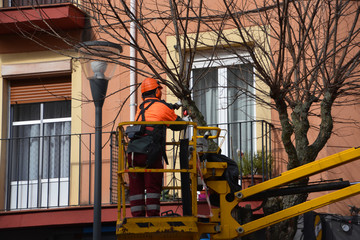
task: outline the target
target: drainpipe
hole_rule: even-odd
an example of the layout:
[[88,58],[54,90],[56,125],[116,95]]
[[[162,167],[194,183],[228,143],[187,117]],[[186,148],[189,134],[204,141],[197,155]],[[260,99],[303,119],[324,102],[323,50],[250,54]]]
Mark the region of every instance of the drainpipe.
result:
[[[135,86],[136,82],[136,63],[135,59],[136,55],[136,49],[132,46],[136,41],[136,26],[135,21],[131,21],[130,26],[130,40],[131,44],[130,47],[130,94],[132,94],[130,97],[130,121],[134,121],[135,119],[136,105],[136,93],[134,93],[134,92],[136,88]],[[130,10],[133,17],[136,18],[136,0],[131,0],[130,3]]]

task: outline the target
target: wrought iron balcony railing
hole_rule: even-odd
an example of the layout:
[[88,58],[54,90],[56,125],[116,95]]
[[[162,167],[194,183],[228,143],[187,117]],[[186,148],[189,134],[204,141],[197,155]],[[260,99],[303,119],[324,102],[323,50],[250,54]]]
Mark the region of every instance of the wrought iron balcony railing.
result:
[[[93,205],[94,152],[95,148],[94,133],[78,134],[6,139],[0,139],[1,150],[6,150],[7,159],[6,202],[5,208],[0,211],[78,206]],[[236,161],[240,170],[239,180],[249,173],[253,180],[255,174],[260,173],[263,180],[271,178],[271,125],[264,121],[254,121],[222,124],[218,126],[227,130],[227,136],[223,145],[223,153]],[[117,204],[117,176],[118,146],[115,132],[105,132],[103,136],[102,183],[103,187],[102,204]],[[175,193],[170,197],[164,195],[164,200],[178,199]],[[166,185],[173,184],[167,181]]]
[[266,121],[262,120],[256,121],[242,121],[212,125],[225,129],[226,135],[224,138],[224,143],[222,149],[227,156],[236,161],[239,167],[240,176],[239,177],[241,181],[243,177],[251,179],[251,184],[254,184],[254,175],[261,175],[260,181],[264,181],[271,178],[273,161],[271,143],[272,125]]
[[78,0],[3,0],[3,7],[20,7],[31,6],[48,5],[53,4],[68,3],[72,3],[76,5],[78,4]]
[[[39,208],[47,208],[71,206],[89,205],[93,204],[94,149],[94,133],[88,134],[78,134],[34,137],[6,139],[1,139],[1,149],[7,149],[7,183],[6,206],[4,210],[15,210]],[[104,142],[102,163],[103,167],[103,183],[107,193],[103,197],[103,202],[110,205],[116,194],[116,189],[111,188],[116,185],[116,172],[117,158],[112,156],[112,152],[116,153],[114,143],[116,139],[114,131],[110,133],[103,133]]]

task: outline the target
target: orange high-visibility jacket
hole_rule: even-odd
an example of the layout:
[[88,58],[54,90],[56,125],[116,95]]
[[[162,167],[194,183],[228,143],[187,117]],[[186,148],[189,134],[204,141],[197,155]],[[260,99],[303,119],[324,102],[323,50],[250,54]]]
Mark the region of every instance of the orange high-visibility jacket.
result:
[[[164,101],[162,101],[156,98],[146,98],[142,105],[144,109],[146,109],[144,112],[145,121],[174,121],[178,119],[178,117],[173,110],[170,105],[169,105]],[[139,108],[136,115],[136,121],[143,121],[141,116],[139,116],[140,112],[141,112],[140,107]],[[149,104],[151,104],[151,105],[148,109]]]

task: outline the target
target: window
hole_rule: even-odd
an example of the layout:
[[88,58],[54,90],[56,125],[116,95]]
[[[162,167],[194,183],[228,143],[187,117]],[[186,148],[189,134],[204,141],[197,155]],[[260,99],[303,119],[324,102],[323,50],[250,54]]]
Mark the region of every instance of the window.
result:
[[10,0],[8,1],[4,1],[4,7],[11,7],[28,6],[35,6],[45,4],[52,4],[61,3],[72,2],[68,0]]
[[222,153],[236,159],[239,153],[249,152],[256,148],[254,139],[255,127],[253,120],[255,120],[255,105],[253,97],[254,93],[254,83],[253,68],[251,64],[241,62],[238,57],[223,53],[219,53],[216,57],[204,54],[204,55],[197,57],[193,66],[192,76],[193,90],[193,98],[199,109],[203,114],[208,125],[217,125],[222,129],[226,130],[225,142],[222,146]]
[[71,101],[57,101],[53,102],[18,104],[11,105],[11,128],[9,150],[11,190],[10,209],[42,207],[68,205],[68,199],[69,168],[70,158],[70,143],[71,121]]

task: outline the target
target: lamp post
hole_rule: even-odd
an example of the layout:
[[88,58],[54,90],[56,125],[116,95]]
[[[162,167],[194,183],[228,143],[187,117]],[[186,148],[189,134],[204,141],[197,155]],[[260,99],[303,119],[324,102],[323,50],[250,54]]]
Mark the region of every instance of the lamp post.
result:
[[112,78],[117,64],[112,60],[119,58],[119,54],[123,51],[120,45],[109,42],[99,41],[90,41],[88,42],[84,42],[79,45],[79,49],[81,56],[80,61],[86,77],[89,81],[92,95],[95,107],[95,152],[94,197],[94,209],[93,232],[93,240],[101,240],[101,203],[102,167],[102,109],[104,102],[108,85],[108,81]]

